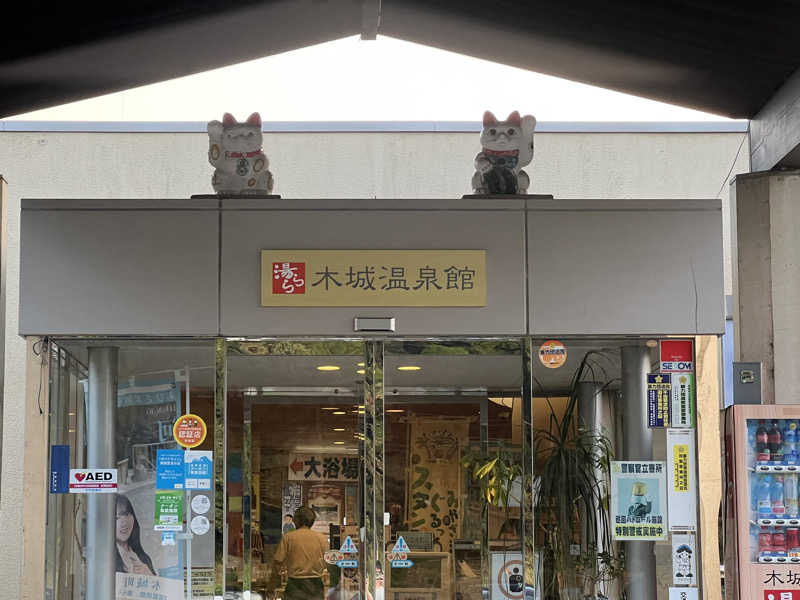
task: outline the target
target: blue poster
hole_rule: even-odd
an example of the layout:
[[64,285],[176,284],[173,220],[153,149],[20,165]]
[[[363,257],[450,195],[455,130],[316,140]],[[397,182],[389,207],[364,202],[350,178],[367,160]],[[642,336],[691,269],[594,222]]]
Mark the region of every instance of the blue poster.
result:
[[212,490],[212,451],[206,451],[188,450],[184,453],[184,459],[185,489],[190,490]]
[[649,373],[647,377],[648,422],[648,428],[667,428],[671,426],[670,411],[670,398],[672,386],[671,381],[671,375],[667,373]]
[[157,449],[156,466],[156,490],[175,490],[184,489],[184,450],[173,450]]
[[68,489],[70,464],[70,449],[68,445],[51,445],[50,470],[50,493],[68,493]]

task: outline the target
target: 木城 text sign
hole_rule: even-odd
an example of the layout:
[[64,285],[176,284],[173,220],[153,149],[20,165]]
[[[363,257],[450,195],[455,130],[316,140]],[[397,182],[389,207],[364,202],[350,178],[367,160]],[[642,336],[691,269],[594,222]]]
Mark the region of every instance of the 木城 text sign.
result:
[[261,250],[261,306],[311,306],[342,307],[351,306],[420,307],[427,306],[480,307],[486,305],[487,281],[485,250],[299,250]]

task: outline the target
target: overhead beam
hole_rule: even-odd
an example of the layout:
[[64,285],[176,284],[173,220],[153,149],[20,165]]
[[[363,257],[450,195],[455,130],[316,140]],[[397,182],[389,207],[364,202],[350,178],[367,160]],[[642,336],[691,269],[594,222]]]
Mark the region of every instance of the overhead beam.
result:
[[381,20],[381,0],[362,0],[362,17],[361,40],[376,40]]
[[[771,170],[775,168],[800,168],[800,70],[797,70],[778,90],[752,120],[750,132],[751,164],[751,171],[755,172]],[[748,85],[743,80],[742,85]]]

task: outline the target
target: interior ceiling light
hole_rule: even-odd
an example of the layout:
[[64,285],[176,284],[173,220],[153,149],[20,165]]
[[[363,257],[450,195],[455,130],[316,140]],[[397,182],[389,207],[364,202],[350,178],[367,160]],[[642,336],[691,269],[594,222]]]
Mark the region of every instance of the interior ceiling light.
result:
[[366,366],[364,362],[360,362],[356,364],[358,365],[356,366],[362,367]]
[[347,413],[344,411],[337,410],[332,413],[334,415],[344,415]]
[[654,339],[650,339],[646,341],[646,346],[650,348],[654,348],[658,346],[658,341]]
[[321,410],[334,411],[341,410],[337,407],[322,407]]
[[255,387],[248,387],[244,389],[243,394],[246,396],[256,396],[258,393],[258,389]]
[[345,431],[345,428],[333,428],[333,431],[336,432],[341,432]]
[[398,365],[397,370],[402,371],[417,371],[421,370],[421,366],[408,365],[406,366],[399,366]]
[[340,370],[341,367],[334,365],[321,365],[316,367],[317,370],[322,371],[336,371]]
[[358,369],[356,372],[356,373],[361,375],[365,374],[365,370],[363,369]]
[[333,444],[338,445],[343,445],[346,443],[343,441],[334,441]]
[[391,413],[402,413],[406,411],[403,409],[388,409],[384,412]]

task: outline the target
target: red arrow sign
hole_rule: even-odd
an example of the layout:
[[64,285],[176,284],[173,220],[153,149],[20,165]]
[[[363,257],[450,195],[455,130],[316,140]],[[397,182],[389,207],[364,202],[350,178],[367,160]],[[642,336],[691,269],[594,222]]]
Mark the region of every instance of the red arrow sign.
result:
[[300,471],[304,468],[304,464],[302,461],[295,459],[290,465],[290,467],[294,473],[296,473]]

